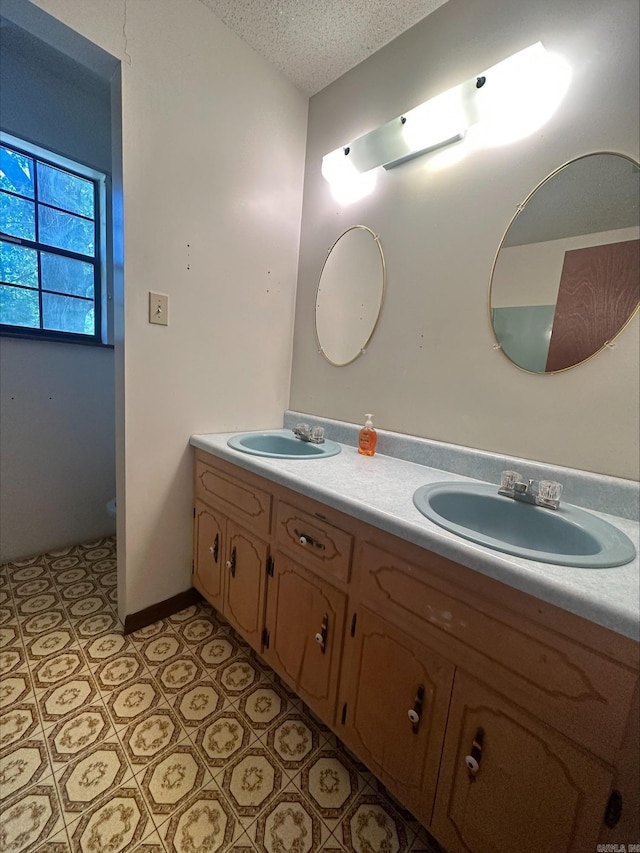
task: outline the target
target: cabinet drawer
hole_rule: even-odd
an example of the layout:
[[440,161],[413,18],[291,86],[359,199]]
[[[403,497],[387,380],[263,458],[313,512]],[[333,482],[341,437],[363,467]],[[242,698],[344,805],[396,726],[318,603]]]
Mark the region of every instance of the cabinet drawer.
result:
[[276,542],[279,548],[310,569],[324,576],[331,576],[345,582],[349,579],[350,567],[353,544],[353,536],[335,527],[323,519],[299,510],[284,502],[279,502],[277,507]]
[[359,558],[361,600],[372,604],[390,620],[435,645],[461,668],[482,676],[524,707],[535,708],[536,715],[607,760],[611,760],[623,734],[627,711],[637,679],[637,673],[558,633],[517,616],[499,602],[477,597],[467,600],[449,595],[428,583],[429,554],[425,553],[424,565],[413,564],[368,543],[364,543]]
[[195,488],[196,498],[221,509],[229,515],[247,526],[249,530],[265,535],[269,534],[271,522],[271,495],[249,483],[228,474],[197,457],[195,469]]

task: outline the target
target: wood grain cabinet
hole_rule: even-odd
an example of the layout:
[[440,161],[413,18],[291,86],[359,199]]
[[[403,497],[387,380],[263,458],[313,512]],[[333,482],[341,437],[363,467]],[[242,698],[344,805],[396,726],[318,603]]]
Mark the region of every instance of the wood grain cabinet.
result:
[[271,575],[268,579],[265,659],[307,703],[319,717],[330,725],[334,725],[347,603],[348,580],[351,566],[353,536],[331,522],[325,511],[318,507],[312,513],[285,500],[278,500],[274,533],[274,557]]
[[289,503],[282,500],[278,502],[275,535],[276,545],[280,551],[292,557],[297,563],[307,567],[319,576],[331,580],[338,584],[348,582],[350,575],[353,544],[353,535],[332,523],[319,506],[315,512],[308,512],[298,506],[294,507]]
[[251,479],[245,480],[214,464],[203,454],[196,456],[195,477],[194,538],[193,584],[255,650],[262,651],[267,571],[269,567],[269,548],[268,539],[271,521],[271,495],[257,486]]
[[314,711],[436,837],[449,853],[573,853],[595,849],[597,843],[640,840],[640,725],[638,676],[640,652],[638,643],[543,602],[198,450],[195,458],[194,585]]
[[200,500],[196,500],[194,512],[194,552],[193,585],[219,612],[223,612],[224,605],[225,553],[226,518],[215,510],[209,507]]
[[264,613],[266,582],[266,573],[268,569],[268,545],[231,520],[227,520],[226,534],[225,567],[226,572],[223,613],[233,627],[240,633],[255,650],[261,651],[263,639]]
[[426,826],[430,822],[455,666],[386,619],[361,606],[354,615],[351,630],[354,644],[350,669],[345,679],[342,737],[350,747]]
[[319,716],[329,724],[334,723],[339,670],[341,658],[347,596],[325,580],[281,553],[276,551],[274,558],[273,576],[269,578],[266,620],[266,646],[263,653],[265,659]]
[[540,722],[535,716],[466,674],[457,672],[444,745],[432,830],[449,853],[477,851],[536,853],[543,851],[571,851],[575,853],[594,849],[612,784],[612,769]]
[[255,650],[260,651],[262,647],[266,580],[265,576],[268,564],[268,544],[215,510],[208,507],[200,501],[196,501],[194,535],[195,542],[193,584]]

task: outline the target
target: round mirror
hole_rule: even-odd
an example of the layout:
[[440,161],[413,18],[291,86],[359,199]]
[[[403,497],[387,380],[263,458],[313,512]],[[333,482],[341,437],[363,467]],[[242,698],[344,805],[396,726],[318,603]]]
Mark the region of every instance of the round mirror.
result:
[[327,254],[317,286],[315,310],[315,330],[320,352],[333,366],[343,366],[350,363],[363,353],[376,327],[384,297],[386,272],[383,254],[379,238],[367,226],[357,225],[346,230],[335,242]]
[[638,309],[640,294],[640,166],[627,156],[610,153],[595,153],[575,159],[555,171],[536,188],[519,208],[506,231],[494,261],[489,292],[491,320],[496,338],[504,354],[519,367],[533,373],[552,373],[570,368],[588,359],[600,351],[617,336]]

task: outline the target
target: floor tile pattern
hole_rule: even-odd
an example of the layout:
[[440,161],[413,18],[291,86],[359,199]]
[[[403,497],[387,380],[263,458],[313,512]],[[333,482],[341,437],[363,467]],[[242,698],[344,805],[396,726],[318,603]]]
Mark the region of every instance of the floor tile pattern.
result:
[[118,619],[115,540],[104,539],[0,566],[0,853],[289,853],[435,853],[440,850],[414,819],[397,804],[377,781],[207,604],[196,605],[125,637]]

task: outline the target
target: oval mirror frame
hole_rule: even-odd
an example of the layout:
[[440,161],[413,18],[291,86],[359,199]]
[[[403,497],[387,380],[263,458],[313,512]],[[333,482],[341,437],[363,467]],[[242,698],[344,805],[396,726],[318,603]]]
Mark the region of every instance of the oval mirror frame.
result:
[[[530,233],[542,234],[545,238],[527,242],[518,237],[509,245],[507,241],[514,225],[523,234],[527,229],[523,224],[523,214],[536,195],[543,201],[554,199],[553,192],[571,186],[570,179],[583,195],[585,190],[567,171],[573,166],[583,170],[595,162],[590,158],[617,158],[616,168],[631,167],[636,179],[640,179],[640,165],[632,157],[615,152],[603,151],[583,155],[566,162],[541,181],[518,207],[507,227],[497,250],[491,270],[488,299],[489,322],[496,341],[496,345],[510,362],[525,372],[541,375],[560,373],[585,363],[611,345],[636,315],[640,307],[640,292],[638,270],[638,192],[633,196],[633,183],[629,180],[634,216],[633,222],[628,225],[629,201],[627,197],[626,215],[618,214],[623,205],[616,205],[615,199],[602,192],[602,184],[596,185],[602,174],[594,170],[592,193],[607,214],[615,210],[616,214],[608,220],[608,228],[598,219],[598,226],[584,232],[580,229],[573,233],[565,220],[563,227],[570,230],[559,237],[549,235],[549,223],[544,221],[535,208],[529,207],[534,216],[528,226]],[[582,316],[577,310],[571,311],[571,300],[576,300],[578,291],[577,278],[586,263],[591,265],[592,275],[594,262],[602,270],[616,264],[627,271],[621,278],[631,283],[618,301],[625,306],[621,317],[616,317],[613,327],[599,337],[592,331],[592,347],[585,345],[586,354],[566,364],[557,354],[553,362],[553,353],[549,345],[558,315],[568,333],[573,334],[567,320],[572,319],[575,333],[576,315],[579,322],[585,319],[584,302]],[[563,255],[555,259],[556,274],[559,262],[561,274],[557,286],[554,279],[545,285],[547,289],[555,290],[555,298],[551,304],[544,304],[550,300],[536,301],[536,297],[523,301],[523,294],[513,297],[513,305],[503,304],[505,283],[496,279],[503,250],[511,247],[530,250],[535,244],[571,239],[579,245],[568,262],[566,256],[572,253],[572,246],[567,246]],[[635,228],[636,235],[606,240],[602,243],[589,244],[588,235],[627,230]],[[564,210],[559,202],[554,211],[559,220],[572,210],[568,205]],[[519,278],[512,273],[518,267],[510,262],[501,266],[510,271],[510,282]],[[561,283],[565,286],[563,290],[562,309],[559,313],[557,304]],[[603,259],[587,253],[603,249],[609,247]],[[551,190],[550,184],[562,172],[564,181]],[[513,335],[508,335],[514,327],[522,333],[516,344]],[[598,291],[593,280],[582,284],[592,289],[591,296]],[[530,342],[546,338],[546,349]],[[494,300],[497,288],[503,292],[502,299]],[[527,348],[530,344],[536,352],[533,356]],[[506,344],[510,339],[512,348],[511,354]],[[497,329],[497,325],[501,326],[503,338]],[[496,315],[500,309],[503,313],[502,318]],[[562,339],[562,329],[557,336]],[[546,368],[550,361],[553,367]],[[537,361],[538,367],[531,366]],[[596,165],[605,168],[602,163]]]
[[[340,234],[328,251],[319,276],[315,297],[314,328],[319,352],[332,366],[341,367],[350,364],[365,352],[377,326],[385,296],[386,284],[386,265],[380,240],[373,230],[363,225],[353,225]],[[350,279],[351,288],[344,288],[344,278]],[[336,317],[340,318],[341,326],[336,325]],[[380,278],[372,283],[371,279],[374,275]]]

